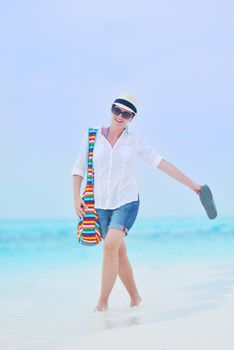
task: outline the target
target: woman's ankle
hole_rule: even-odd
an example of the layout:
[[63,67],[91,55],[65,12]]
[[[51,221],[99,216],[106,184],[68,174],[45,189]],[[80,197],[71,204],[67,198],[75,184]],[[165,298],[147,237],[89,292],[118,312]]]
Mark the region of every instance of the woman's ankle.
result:
[[138,292],[136,290],[136,292],[129,294],[131,299],[138,299],[140,296]]
[[105,305],[108,304],[108,298],[106,297],[99,297],[98,303]]
[[133,298],[131,298],[130,305],[131,307],[136,306],[138,306],[141,302],[142,299],[138,293],[138,296]]
[[103,311],[107,309],[108,307],[108,301],[106,300],[102,300],[100,298],[98,302],[95,310],[98,311]]

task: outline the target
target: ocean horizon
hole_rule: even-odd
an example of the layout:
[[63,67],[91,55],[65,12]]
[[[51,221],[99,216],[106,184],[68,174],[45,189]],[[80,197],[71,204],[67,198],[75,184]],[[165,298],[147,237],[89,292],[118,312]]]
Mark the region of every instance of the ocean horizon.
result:
[[[140,256],[144,255],[145,262],[152,260],[158,261],[163,260],[164,262],[173,260],[213,258],[220,259],[227,259],[233,257],[234,241],[234,218],[230,217],[211,220],[204,218],[138,218],[126,237],[125,240],[132,259],[137,261]],[[67,263],[82,262],[88,263],[94,259],[99,259],[102,252],[103,242],[95,246],[87,247],[77,242],[77,226],[78,220],[73,219],[3,219],[0,222],[0,256],[1,270],[8,267],[25,263],[30,259],[32,264],[37,264],[38,261],[45,263],[53,262],[65,264]],[[61,256],[67,259],[61,261]]]

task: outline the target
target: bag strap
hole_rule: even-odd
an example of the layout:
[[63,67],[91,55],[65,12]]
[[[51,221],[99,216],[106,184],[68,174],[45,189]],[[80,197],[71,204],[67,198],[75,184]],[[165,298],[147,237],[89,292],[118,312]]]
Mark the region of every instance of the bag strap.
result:
[[96,136],[98,129],[93,128],[89,128],[88,131],[89,133],[88,137],[89,135],[88,155],[88,160],[87,177],[87,184],[94,184],[94,178],[93,161],[93,151],[96,139]]

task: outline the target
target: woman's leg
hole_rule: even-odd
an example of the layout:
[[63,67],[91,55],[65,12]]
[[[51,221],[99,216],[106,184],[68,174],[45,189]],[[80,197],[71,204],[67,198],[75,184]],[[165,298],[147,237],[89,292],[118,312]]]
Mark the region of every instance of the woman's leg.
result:
[[125,241],[123,241],[120,246],[119,249],[119,268],[118,273],[120,278],[122,282],[126,288],[129,294],[131,299],[130,304],[130,306],[136,306],[140,304],[141,300],[141,298],[138,292],[134,278],[132,269],[129,261],[127,255],[127,251]]
[[109,229],[106,237],[104,241],[104,252],[103,259],[102,274],[101,291],[99,300],[95,310],[101,311],[105,310],[108,305],[108,299],[117,277],[119,268],[119,248],[124,239],[125,234],[122,230],[116,229]]

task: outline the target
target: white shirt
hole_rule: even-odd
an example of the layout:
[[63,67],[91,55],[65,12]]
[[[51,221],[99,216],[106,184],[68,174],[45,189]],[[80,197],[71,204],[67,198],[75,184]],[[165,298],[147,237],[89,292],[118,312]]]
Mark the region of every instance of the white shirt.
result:
[[[116,142],[113,147],[111,145],[106,138],[102,135],[101,130],[102,126],[99,126],[94,147],[93,157],[94,175],[94,188],[95,208],[108,209],[114,209],[122,205],[138,199],[138,190],[135,176],[134,163],[137,157],[141,158],[152,165],[156,169],[163,158],[154,148],[149,145],[139,136],[130,132],[127,126]],[[83,136],[80,148],[72,170],[72,175],[79,175],[84,178],[87,171],[88,153],[88,130]]]

